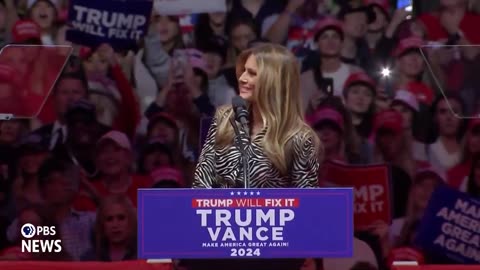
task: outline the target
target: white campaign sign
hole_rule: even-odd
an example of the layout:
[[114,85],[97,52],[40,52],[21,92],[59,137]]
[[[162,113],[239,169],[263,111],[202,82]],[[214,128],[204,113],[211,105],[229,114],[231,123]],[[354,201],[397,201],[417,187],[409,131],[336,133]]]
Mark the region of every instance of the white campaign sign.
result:
[[200,13],[222,12],[226,12],[227,9],[225,0],[154,0],[154,9],[158,14],[163,15],[184,15]]

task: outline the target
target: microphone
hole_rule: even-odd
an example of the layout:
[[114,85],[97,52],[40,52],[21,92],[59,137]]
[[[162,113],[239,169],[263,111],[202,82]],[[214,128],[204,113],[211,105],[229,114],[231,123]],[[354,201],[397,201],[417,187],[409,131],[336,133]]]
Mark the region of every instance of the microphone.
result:
[[236,96],[232,98],[232,105],[234,112],[235,116],[235,120],[240,123],[245,133],[249,136],[249,112],[247,109],[247,104],[245,100],[241,97],[240,96]]
[[[233,127],[236,137],[234,141],[235,144],[240,151],[241,155],[241,164],[243,171],[243,183],[235,180],[235,187],[239,187],[243,184],[243,188],[249,188],[250,186],[249,166],[248,162],[248,158],[246,150],[246,143],[241,138],[245,138],[249,141],[250,138],[248,118],[249,120],[249,113],[247,109],[246,101],[239,96],[235,96],[232,100],[232,105],[234,112],[234,119],[230,117],[230,121]],[[241,134],[238,129],[237,124],[234,122],[239,122],[242,130],[244,131],[244,134]]]

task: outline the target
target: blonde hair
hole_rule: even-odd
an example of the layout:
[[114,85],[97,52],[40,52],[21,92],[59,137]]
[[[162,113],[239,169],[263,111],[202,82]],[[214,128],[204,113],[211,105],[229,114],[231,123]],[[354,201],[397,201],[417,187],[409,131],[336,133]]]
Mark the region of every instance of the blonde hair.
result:
[[[256,59],[258,78],[253,96],[252,106],[255,106],[263,121],[263,127],[266,127],[266,133],[261,142],[265,153],[274,166],[283,174],[287,174],[290,161],[288,159],[291,153],[290,140],[297,134],[301,134],[304,141],[308,135],[314,139],[314,145],[318,151],[319,140],[314,131],[305,123],[301,101],[300,86],[300,67],[294,55],[283,46],[271,44],[266,44],[243,51],[237,59],[236,72],[238,79],[245,70],[244,64],[251,55]],[[217,146],[222,147],[228,146],[233,142],[234,132],[229,120],[233,113],[233,110],[227,110],[221,119],[217,119],[219,122],[216,137]]]
[[128,240],[127,247],[132,250],[136,250],[137,228],[137,219],[136,210],[129,198],[125,195],[121,194],[113,194],[103,198],[97,210],[97,217],[95,227],[95,235],[96,255],[99,259],[103,251],[107,248],[108,244],[108,240],[105,234],[104,224],[107,218],[105,217],[107,209],[113,205],[118,205],[122,206],[125,212],[130,228],[130,237]]

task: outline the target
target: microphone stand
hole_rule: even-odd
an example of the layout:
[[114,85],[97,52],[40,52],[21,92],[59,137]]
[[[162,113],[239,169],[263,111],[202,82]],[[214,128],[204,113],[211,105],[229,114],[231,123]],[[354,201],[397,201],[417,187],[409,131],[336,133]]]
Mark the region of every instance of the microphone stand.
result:
[[250,188],[250,180],[249,169],[248,158],[246,148],[247,150],[247,146],[246,142],[249,142],[250,139],[247,132],[241,124],[241,130],[239,130],[236,121],[232,118],[230,118],[230,121],[234,130],[235,134],[234,143],[235,145],[239,150],[241,154],[241,158],[243,173],[243,187],[246,189]]

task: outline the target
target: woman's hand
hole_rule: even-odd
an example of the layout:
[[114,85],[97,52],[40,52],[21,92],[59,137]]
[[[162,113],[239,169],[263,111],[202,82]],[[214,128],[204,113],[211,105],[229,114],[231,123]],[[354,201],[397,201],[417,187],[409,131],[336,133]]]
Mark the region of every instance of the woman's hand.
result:
[[169,68],[168,75],[166,83],[160,90],[157,95],[155,102],[158,106],[163,107],[168,93],[174,89],[176,84],[177,85],[184,82],[182,77],[176,77],[175,74],[175,61],[176,60],[172,59],[169,64]]
[[195,75],[192,66],[187,62],[184,66],[184,83],[187,89],[189,90],[189,94],[191,95],[192,99],[195,99],[202,95],[202,91],[201,90],[197,85]]

